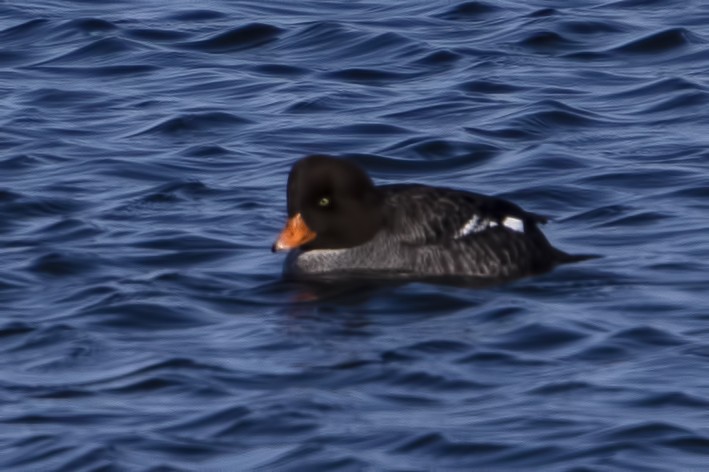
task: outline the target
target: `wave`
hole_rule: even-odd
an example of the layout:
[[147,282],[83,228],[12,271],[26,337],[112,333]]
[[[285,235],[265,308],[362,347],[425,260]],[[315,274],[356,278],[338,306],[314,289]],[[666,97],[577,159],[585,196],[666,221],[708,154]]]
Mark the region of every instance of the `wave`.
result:
[[227,53],[261,46],[276,40],[283,33],[282,29],[272,25],[264,23],[250,23],[212,36],[206,39],[179,44],[180,48],[198,50],[203,52],[214,53]]

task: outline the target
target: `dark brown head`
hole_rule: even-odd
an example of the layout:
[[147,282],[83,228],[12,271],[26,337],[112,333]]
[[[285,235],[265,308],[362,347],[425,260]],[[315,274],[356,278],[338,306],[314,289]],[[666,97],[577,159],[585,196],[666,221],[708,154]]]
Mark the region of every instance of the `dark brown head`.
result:
[[328,156],[316,155],[301,159],[292,168],[288,179],[287,194],[288,222],[273,247],[274,251],[288,250],[299,247],[305,250],[316,249],[336,249],[353,247],[362,244],[372,238],[382,224],[381,195],[367,174],[358,166],[351,161]]

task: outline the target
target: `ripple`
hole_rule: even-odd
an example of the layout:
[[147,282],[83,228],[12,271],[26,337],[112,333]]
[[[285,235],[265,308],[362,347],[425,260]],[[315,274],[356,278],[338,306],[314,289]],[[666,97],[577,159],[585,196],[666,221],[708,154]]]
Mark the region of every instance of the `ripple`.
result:
[[646,327],[636,327],[619,332],[613,335],[612,339],[616,341],[626,342],[654,347],[669,346],[676,346],[685,344],[685,340],[670,333],[656,328],[644,326]]
[[446,458],[453,461],[457,457],[466,456],[477,457],[494,454],[511,449],[508,445],[490,442],[454,441],[447,438],[443,435],[439,433],[422,433],[413,438],[404,440],[399,445],[394,448],[393,452],[399,454],[405,454],[409,453],[420,454],[428,454]]
[[593,113],[552,100],[546,100],[535,104],[534,108],[540,108],[541,110],[531,112],[513,120],[512,123],[518,123],[520,128],[532,129],[588,126],[608,123],[599,116]]
[[665,53],[679,49],[689,45],[692,41],[693,36],[687,29],[681,28],[671,28],[639,38],[612,49],[613,52],[625,54],[639,55]]
[[265,23],[250,23],[243,26],[238,27],[203,40],[184,43],[180,44],[182,48],[197,50],[210,53],[225,53],[232,52],[259,47],[276,40],[283,31],[282,29]]
[[264,468],[269,469],[283,469],[296,462],[301,466],[308,470],[365,470],[369,465],[367,462],[359,458],[336,452],[330,453],[327,458],[317,458],[318,453],[321,452],[317,446],[301,446],[265,464]]
[[686,78],[673,77],[671,78],[663,78],[629,88],[625,90],[608,95],[609,98],[617,99],[636,98],[644,97],[648,96],[652,97],[663,96],[669,94],[675,94],[679,92],[696,92],[707,91],[706,87],[703,86]]
[[443,50],[430,53],[419,59],[414,63],[421,65],[447,65],[455,63],[462,59],[461,55],[449,50]]
[[0,189],[0,203],[10,202],[15,201],[22,198],[21,194],[6,190],[2,189]]
[[665,8],[672,5],[674,3],[678,3],[674,0],[621,0],[609,4],[609,6],[621,8],[646,8],[650,7],[655,8],[659,7],[661,8]]
[[619,393],[624,390],[620,388],[615,388],[601,387],[588,382],[570,380],[549,384],[545,384],[541,386],[535,387],[528,391],[529,394],[538,395],[566,395],[570,393],[578,395],[598,395],[601,393]]
[[467,1],[459,4],[445,12],[438,15],[439,18],[448,20],[461,21],[484,18],[494,13],[499,13],[500,9],[488,3],[477,1]]
[[206,185],[198,181],[183,182],[179,181],[177,182],[169,182],[158,186],[141,196],[140,201],[145,203],[162,202],[175,202],[193,200],[209,194],[210,190]]
[[80,240],[95,237],[102,233],[101,229],[92,223],[76,218],[63,218],[58,221],[53,222],[37,230],[37,233],[50,238],[57,242],[64,242]]
[[412,132],[405,128],[384,123],[360,123],[334,128],[336,132],[341,135],[392,135],[409,134]]
[[221,146],[215,145],[199,145],[189,148],[184,151],[186,156],[201,158],[217,157],[221,157],[228,156],[231,152],[226,148]]
[[389,32],[385,33],[364,37],[350,45],[341,48],[340,53],[349,56],[367,57],[370,56],[384,55],[394,57],[408,57],[422,50],[410,38],[394,33]]
[[208,323],[208,318],[204,313],[200,314],[190,310],[186,310],[182,307],[177,307],[164,304],[145,302],[123,302],[104,306],[100,305],[84,311],[82,316],[91,318],[91,324],[108,329],[147,330],[147,331],[159,329],[166,330],[177,330],[195,328]]
[[85,90],[71,90],[52,88],[46,88],[33,91],[33,93],[27,95],[26,100],[28,104],[46,107],[53,106],[72,106],[78,102],[85,103],[91,101],[97,101],[105,99],[105,95],[93,91]]
[[663,438],[669,438],[679,436],[684,436],[691,431],[670,423],[659,421],[645,421],[615,428],[605,431],[601,435],[605,441],[612,441],[616,440],[629,441],[636,440],[651,441]]
[[222,437],[235,436],[240,437],[244,435],[255,436],[266,436],[270,437],[298,435],[304,435],[319,428],[317,422],[309,415],[303,413],[292,411],[285,411],[283,412],[274,412],[271,414],[262,414],[255,418],[248,417],[237,419],[216,433],[217,437]]
[[578,35],[602,35],[625,32],[627,29],[624,24],[608,21],[580,20],[568,20],[560,22],[559,27],[558,28],[566,32]]
[[584,333],[574,330],[564,329],[537,324],[531,324],[518,328],[506,334],[498,341],[493,344],[498,349],[517,351],[530,351],[558,349],[578,341],[587,337]]
[[144,50],[145,48],[142,44],[125,39],[111,37],[99,39],[70,52],[34,65],[40,66],[83,63],[84,64],[89,63],[99,64],[131,57],[135,52]]
[[707,449],[709,446],[709,438],[703,436],[690,434],[677,438],[669,439],[663,442],[663,445],[682,451],[700,455],[707,456]]
[[69,276],[79,276],[95,270],[99,267],[100,263],[98,258],[93,255],[75,252],[64,251],[49,253],[36,258],[28,268],[30,270],[37,273],[56,277]]
[[72,29],[80,30],[82,33],[90,35],[96,33],[112,32],[118,29],[113,23],[99,18],[79,18],[77,19],[69,20],[62,26]]
[[191,9],[187,10],[183,10],[170,14],[167,18],[180,21],[193,21],[197,22],[206,21],[213,21],[222,19],[226,17],[226,14],[216,10],[204,9]]
[[154,42],[161,42],[172,43],[176,41],[182,41],[188,38],[190,34],[178,31],[153,28],[133,28],[125,30],[124,34],[132,38],[143,41]]
[[559,11],[557,9],[551,8],[543,8],[534,11],[528,15],[529,17],[534,18],[544,18],[559,15]]
[[[4,343],[8,342],[7,338],[22,335],[28,334],[34,330],[34,328],[26,324],[18,322],[13,322],[9,323],[6,323],[0,326],[0,338],[4,339]],[[3,348],[8,345],[4,344]]]
[[469,133],[481,138],[489,138],[503,140],[536,140],[539,136],[539,134],[535,132],[517,128],[505,127],[507,128],[488,129],[473,127],[466,127],[465,130]]
[[415,77],[415,74],[408,73],[392,72],[378,69],[360,68],[350,68],[324,74],[324,77],[335,80],[359,83],[372,84],[382,84],[394,82],[400,82]]
[[525,366],[529,367],[536,366],[543,366],[549,362],[540,359],[526,358],[507,351],[494,351],[486,350],[477,352],[460,358],[456,361],[462,364],[477,364],[483,366],[499,367],[520,366]]
[[61,437],[44,434],[28,438],[22,438],[12,443],[13,448],[29,452],[29,454],[8,454],[8,457],[2,462],[4,466],[11,468],[26,467],[43,467],[43,464],[51,463],[60,456],[70,455],[74,452],[74,448],[60,445],[61,441]]
[[608,126],[612,125],[613,121],[588,111],[570,106],[555,100],[543,100],[527,108],[533,110],[511,116],[504,122],[507,127],[492,131],[485,131],[472,128],[466,128],[468,131],[490,136],[499,136],[528,139],[547,135],[565,130],[573,130],[581,128]]
[[143,248],[179,251],[205,249],[210,249],[214,250],[221,249],[231,249],[237,246],[228,241],[221,241],[214,238],[201,237],[197,236],[174,236],[170,234],[169,236],[158,238],[143,239],[135,242],[132,246]]
[[520,92],[525,88],[491,80],[473,80],[460,84],[460,88],[464,91],[485,94],[506,94]]
[[639,398],[629,402],[632,406],[647,408],[706,408],[709,404],[709,400],[698,396],[692,395],[682,392],[663,392],[661,393],[652,393],[644,394]]
[[363,35],[352,30],[340,22],[330,21],[317,21],[301,29],[296,32],[289,42],[289,49],[306,52],[321,50],[324,44],[328,44],[336,46],[338,50],[345,44],[350,44],[361,39]]
[[57,458],[56,465],[56,470],[77,470],[81,469],[90,470],[103,468],[110,464],[113,451],[108,447],[103,446],[85,445],[67,453],[65,457]]
[[603,222],[601,226],[618,227],[628,226],[629,227],[634,227],[651,226],[660,221],[670,218],[670,215],[654,211],[641,212],[636,210],[629,210],[627,213],[614,218],[610,218]]
[[46,27],[51,23],[46,19],[33,19],[0,31],[0,40],[7,43],[14,41],[32,40],[44,30],[46,32]]
[[252,70],[259,73],[280,77],[299,77],[308,74],[310,71],[306,68],[282,64],[277,64],[260,64],[255,66]]
[[176,135],[193,134],[205,131],[214,131],[215,129],[224,128],[231,129],[231,127],[251,123],[246,119],[227,112],[206,112],[202,113],[189,113],[183,114],[177,117],[170,118],[148,128],[129,136],[137,136],[147,134],[155,134]]
[[521,46],[539,50],[547,50],[552,49],[561,50],[566,49],[576,44],[575,42],[557,32],[551,31],[538,31],[528,35],[517,43]]
[[407,349],[416,352],[420,352],[424,354],[437,354],[437,355],[458,353],[467,351],[470,349],[470,345],[456,341],[446,340],[426,340],[428,341],[421,342],[408,347]]
[[129,76],[132,77],[143,74],[148,74],[159,69],[158,67],[145,64],[136,64],[132,65],[100,66],[81,67],[75,66],[71,67],[34,65],[31,68],[44,72],[61,76],[79,77],[84,78]]
[[407,160],[386,158],[381,160],[371,156],[357,156],[359,160],[380,173],[396,173],[401,174],[407,171],[421,172],[438,170],[443,171],[453,171],[457,169],[466,169],[475,164],[479,164],[494,158],[502,150],[490,145],[461,141],[442,140],[435,138],[420,137],[406,139],[382,151],[388,153],[395,153],[403,157],[413,158],[416,160]]
[[298,114],[303,113],[321,113],[336,110],[340,108],[338,101],[328,97],[316,97],[296,102],[289,106],[286,111],[290,113]]
[[662,100],[658,103],[652,105],[639,112],[642,113],[660,113],[664,114],[669,111],[678,111],[684,113],[688,113],[694,108],[703,108],[709,101],[709,93],[703,91],[701,92],[690,92]]
[[6,218],[19,218],[69,215],[78,211],[85,207],[87,203],[77,200],[44,196],[32,196],[10,193],[10,198],[4,202],[0,200],[0,213],[4,214]]

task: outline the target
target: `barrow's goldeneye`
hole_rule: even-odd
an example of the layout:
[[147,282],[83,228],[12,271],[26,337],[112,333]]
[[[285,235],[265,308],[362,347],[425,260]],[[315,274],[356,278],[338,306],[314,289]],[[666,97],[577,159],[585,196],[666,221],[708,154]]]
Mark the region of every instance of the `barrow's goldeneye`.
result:
[[289,175],[287,186],[288,222],[273,246],[273,252],[293,250],[286,259],[285,272],[299,274],[364,274],[411,277],[468,277],[505,280],[545,272],[562,263],[579,261],[593,256],[575,256],[553,248],[537,225],[547,222],[545,217],[525,211],[515,204],[502,199],[454,189],[414,184],[403,184],[375,186],[367,173],[350,160],[315,154],[295,163]]

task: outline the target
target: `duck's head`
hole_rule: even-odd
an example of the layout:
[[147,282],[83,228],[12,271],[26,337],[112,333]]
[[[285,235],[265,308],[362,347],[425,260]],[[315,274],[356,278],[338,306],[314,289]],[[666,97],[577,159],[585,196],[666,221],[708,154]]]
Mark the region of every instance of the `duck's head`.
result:
[[373,237],[382,224],[382,199],[380,193],[364,170],[349,160],[319,155],[314,155],[302,159],[295,163],[290,172],[287,187],[287,200],[288,220],[279,237],[272,247],[273,251],[285,251],[297,248],[305,250],[320,249],[339,249],[353,247],[364,243]]

